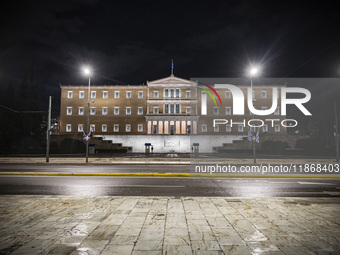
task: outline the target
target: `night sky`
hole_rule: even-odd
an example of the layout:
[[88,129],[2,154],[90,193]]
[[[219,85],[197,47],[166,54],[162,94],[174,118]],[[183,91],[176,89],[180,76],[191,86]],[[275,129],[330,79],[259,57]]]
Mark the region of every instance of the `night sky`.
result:
[[58,101],[60,96],[59,84],[86,84],[87,80],[80,71],[85,64],[93,68],[92,84],[141,84],[170,75],[171,59],[174,59],[175,75],[183,78],[198,77],[245,77],[245,71],[250,63],[261,63],[263,77],[340,77],[340,12],[336,5],[326,1],[282,1],[278,0],[198,1],[116,1],[84,0],[44,1],[9,1],[1,6],[0,73],[0,93],[11,81],[18,89],[26,72],[28,76],[32,73],[40,102],[47,102],[47,96],[52,94]]

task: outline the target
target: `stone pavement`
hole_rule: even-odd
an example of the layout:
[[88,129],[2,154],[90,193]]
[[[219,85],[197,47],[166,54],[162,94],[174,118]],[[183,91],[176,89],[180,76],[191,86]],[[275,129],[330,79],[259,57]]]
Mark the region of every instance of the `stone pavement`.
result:
[[206,197],[119,197],[41,196],[11,196],[0,196],[0,254],[134,254],[240,254],[244,255],[251,254],[340,254],[340,199],[332,198],[250,198]]

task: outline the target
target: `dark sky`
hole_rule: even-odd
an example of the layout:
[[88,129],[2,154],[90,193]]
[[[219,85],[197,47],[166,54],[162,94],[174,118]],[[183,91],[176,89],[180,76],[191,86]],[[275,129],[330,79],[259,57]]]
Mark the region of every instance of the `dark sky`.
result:
[[176,76],[185,78],[196,77],[244,77],[247,66],[251,63],[262,63],[262,77],[340,77],[340,12],[336,5],[329,1],[247,0],[225,1],[169,1],[159,0],[155,1],[71,0],[43,1],[9,1],[1,6],[0,15],[1,38],[0,43],[0,93],[11,82],[18,88],[26,71],[28,75],[33,66],[34,82],[41,100],[45,100],[49,94],[59,98],[59,84],[87,84],[87,79],[81,73],[82,66],[89,65],[94,69],[93,84],[140,84],[170,75],[171,59],[174,59]]

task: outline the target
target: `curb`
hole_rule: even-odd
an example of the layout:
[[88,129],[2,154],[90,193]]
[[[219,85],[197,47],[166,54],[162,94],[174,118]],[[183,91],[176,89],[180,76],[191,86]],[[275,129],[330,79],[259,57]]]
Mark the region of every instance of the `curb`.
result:
[[163,177],[219,177],[235,177],[240,178],[238,177],[255,178],[340,178],[340,175],[241,175],[237,174],[233,175],[220,175],[198,174],[184,174],[186,173],[178,174],[173,174],[165,173],[167,174],[155,173],[58,173],[54,172],[50,173],[46,172],[0,172],[0,175],[23,175],[46,176],[140,176]]

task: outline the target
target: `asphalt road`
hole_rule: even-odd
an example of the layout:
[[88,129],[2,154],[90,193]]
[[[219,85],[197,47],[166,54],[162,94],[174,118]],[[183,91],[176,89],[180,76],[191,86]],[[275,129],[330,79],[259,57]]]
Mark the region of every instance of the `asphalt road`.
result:
[[93,196],[157,196],[219,196],[242,197],[340,197],[340,180],[327,178],[218,178],[207,178],[189,177],[185,178],[163,177],[112,177],[108,176],[104,177],[96,176],[35,176],[21,175],[17,176],[5,175],[0,177],[0,195],[13,195],[17,194],[34,195],[70,195]]

